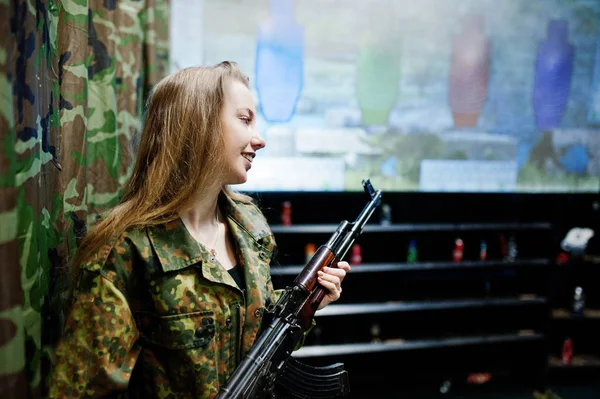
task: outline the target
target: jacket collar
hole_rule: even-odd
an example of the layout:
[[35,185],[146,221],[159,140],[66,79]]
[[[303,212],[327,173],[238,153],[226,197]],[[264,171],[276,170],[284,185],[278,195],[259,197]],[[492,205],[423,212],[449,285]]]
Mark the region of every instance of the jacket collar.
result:
[[[180,270],[201,261],[203,265],[203,274],[210,279],[209,274],[220,280],[233,281],[229,275],[225,273],[226,277],[222,277],[220,271],[214,270],[215,266],[209,259],[208,255],[191,235],[180,218],[162,225],[148,227],[148,236],[164,272]],[[239,260],[243,264],[246,250],[259,251],[261,258],[270,259],[274,244],[269,226],[259,209],[254,205],[246,204],[236,201],[221,193],[219,200],[219,204],[237,244]]]

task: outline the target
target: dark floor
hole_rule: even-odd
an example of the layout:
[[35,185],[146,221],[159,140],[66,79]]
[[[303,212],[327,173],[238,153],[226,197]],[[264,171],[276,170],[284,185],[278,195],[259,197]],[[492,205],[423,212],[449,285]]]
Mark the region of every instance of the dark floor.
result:
[[352,392],[349,398],[356,399],[378,398],[421,399],[432,399],[436,398],[459,399],[554,399],[600,399],[600,377],[598,385],[578,386],[556,386],[551,388],[544,392],[540,392],[532,390],[514,390],[510,389],[493,392],[471,392],[453,393],[451,389],[447,394],[438,393],[392,392],[392,391]]

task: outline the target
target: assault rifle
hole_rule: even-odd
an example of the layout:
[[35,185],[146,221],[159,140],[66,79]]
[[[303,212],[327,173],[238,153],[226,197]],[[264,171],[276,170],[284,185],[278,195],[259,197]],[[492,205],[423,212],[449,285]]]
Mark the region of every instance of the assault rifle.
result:
[[367,222],[381,202],[381,190],[375,191],[368,179],[361,182],[370,199],[358,217],[354,222],[342,221],[328,241],[319,247],[291,286],[287,286],[276,303],[270,306],[263,315],[264,328],[253,346],[218,394],[216,399],[276,398],[280,395],[298,398],[329,398],[346,396],[349,391],[348,375],[342,363],[321,367],[306,365],[291,356],[304,334],[311,326],[313,317],[326,292],[317,282],[317,272],[325,267],[335,267],[344,257],[362,231]]

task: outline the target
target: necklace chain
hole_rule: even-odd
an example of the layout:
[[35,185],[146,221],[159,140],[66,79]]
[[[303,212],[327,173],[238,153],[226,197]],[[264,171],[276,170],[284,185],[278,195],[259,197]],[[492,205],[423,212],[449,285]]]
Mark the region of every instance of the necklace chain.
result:
[[220,231],[219,218],[219,213],[217,208],[216,215],[216,219],[215,217],[216,225],[216,229],[215,240],[212,246],[209,250],[213,258],[216,257],[216,252],[215,248],[218,241]]

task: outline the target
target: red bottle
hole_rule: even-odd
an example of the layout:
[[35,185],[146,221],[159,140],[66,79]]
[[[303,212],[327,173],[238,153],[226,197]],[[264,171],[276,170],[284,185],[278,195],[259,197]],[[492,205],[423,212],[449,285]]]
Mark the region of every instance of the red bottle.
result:
[[291,202],[289,201],[285,201],[282,205],[281,214],[280,216],[282,225],[289,226],[292,224],[292,215]]
[[566,253],[561,251],[558,255],[556,259],[556,263],[559,264],[566,264],[569,260],[569,254]]
[[455,246],[453,252],[453,261],[458,263],[462,261],[464,252],[464,244],[462,239],[458,238],[455,241]]
[[362,263],[362,261],[361,248],[359,244],[354,244],[351,250],[352,250],[350,260],[349,264],[353,265],[358,265]]
[[571,364],[573,355],[573,342],[571,338],[566,338],[563,344],[562,353],[561,358],[562,356],[562,363],[565,364]]

